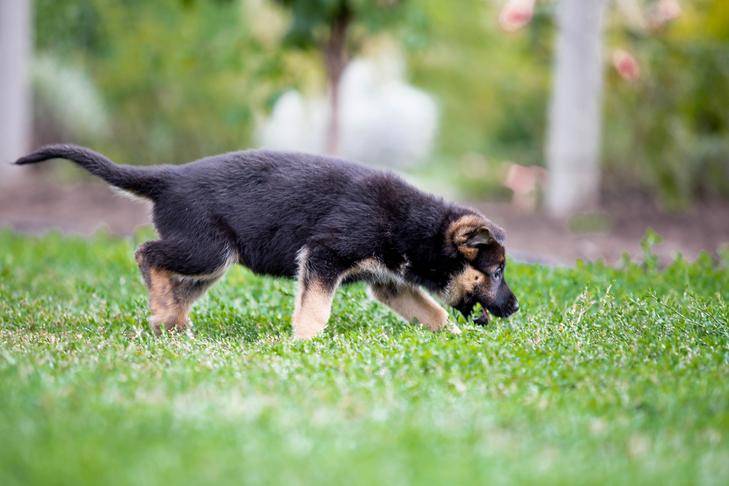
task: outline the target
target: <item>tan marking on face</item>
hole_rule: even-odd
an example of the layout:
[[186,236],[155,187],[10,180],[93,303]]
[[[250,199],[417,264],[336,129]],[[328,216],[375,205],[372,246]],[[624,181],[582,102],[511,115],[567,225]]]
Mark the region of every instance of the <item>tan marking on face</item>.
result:
[[321,333],[325,328],[331,313],[331,307],[334,291],[326,288],[322,283],[314,280],[308,282],[307,286],[300,285],[297,294],[294,313],[292,319],[294,337],[297,339],[309,339]]
[[410,322],[418,322],[430,329],[432,331],[437,331],[448,325],[448,313],[429,295],[420,289],[415,287],[397,287],[393,290],[374,285],[371,288],[373,297],[391,308],[398,314],[406,320]]
[[442,298],[450,305],[454,305],[462,301],[465,296],[473,292],[476,287],[481,288],[488,284],[488,278],[481,272],[468,265],[467,265],[464,270],[453,277],[442,294]]

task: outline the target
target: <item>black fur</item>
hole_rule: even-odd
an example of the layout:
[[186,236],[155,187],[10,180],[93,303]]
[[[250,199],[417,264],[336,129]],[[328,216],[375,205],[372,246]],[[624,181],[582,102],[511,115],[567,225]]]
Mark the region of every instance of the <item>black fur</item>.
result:
[[93,174],[103,179],[110,184],[143,197],[154,199],[166,189],[166,179],[169,168],[164,166],[150,167],[140,167],[115,164],[101,154],[86,148],[68,144],[57,144],[43,147],[36,151],[15,161],[15,165],[23,165],[35,163],[55,158],[60,158],[73,161]]
[[334,158],[304,154],[258,150],[234,152],[210,157],[180,166],[137,167],[118,165],[92,150],[72,145],[50,145],[18,160],[21,165],[57,158],[69,159],[117,187],[154,201],[153,219],[161,240],[144,244],[144,256],[150,265],[183,275],[197,276],[211,274],[223,267],[231,256],[258,274],[292,277],[297,273],[297,253],[305,246],[309,251],[308,260],[309,270],[332,285],[341,274],[363,259],[374,258],[394,272],[399,271],[408,282],[437,292],[443,290],[453,275],[464,268],[468,262],[445,241],[447,227],[458,218],[473,211],[447,202],[418,190],[395,175]]

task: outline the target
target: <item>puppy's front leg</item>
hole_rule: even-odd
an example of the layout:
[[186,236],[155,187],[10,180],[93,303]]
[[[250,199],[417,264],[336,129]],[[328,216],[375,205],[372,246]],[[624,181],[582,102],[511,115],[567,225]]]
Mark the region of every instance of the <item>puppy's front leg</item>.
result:
[[335,289],[330,285],[326,285],[322,280],[311,278],[304,282],[300,282],[297,291],[294,314],[292,319],[293,327],[293,334],[296,339],[309,339],[321,333],[325,328],[331,313],[331,309],[332,301]]
[[340,280],[339,271],[330,263],[334,258],[321,248],[310,249],[304,246],[297,256],[298,266],[297,292],[292,320],[294,338],[300,340],[312,338],[321,333],[325,328],[331,313],[331,307],[334,294]]
[[449,325],[447,311],[440,306],[435,300],[422,290],[416,287],[378,284],[373,284],[370,286],[373,297],[389,307],[406,320],[410,322],[416,321],[433,331],[438,331],[448,326],[450,331],[456,334],[460,334],[460,329],[454,325]]

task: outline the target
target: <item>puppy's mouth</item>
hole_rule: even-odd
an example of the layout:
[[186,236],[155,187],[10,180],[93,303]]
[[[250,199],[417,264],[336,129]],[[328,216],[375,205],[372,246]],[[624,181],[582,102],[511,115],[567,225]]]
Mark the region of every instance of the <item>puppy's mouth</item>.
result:
[[519,310],[519,305],[517,300],[512,296],[507,302],[506,304],[499,306],[488,306],[488,311],[494,316],[502,318],[506,318],[510,316]]
[[475,323],[482,326],[488,325],[490,321],[490,316],[487,310],[486,309],[482,309],[481,314],[477,317],[474,320],[474,324]]
[[[512,299],[506,306],[488,306],[481,303],[481,309],[479,314],[473,318],[473,322],[479,325],[484,326],[490,324],[491,315],[502,318],[507,318],[520,309],[516,299]],[[466,301],[455,307],[467,320],[471,319],[474,308],[478,302],[475,300],[470,301]]]
[[[468,320],[471,319],[474,308],[477,302],[475,300],[471,301],[466,301],[454,307]],[[478,316],[473,319],[473,323],[484,326],[490,323],[490,317],[489,313],[486,308],[482,306],[481,312]]]

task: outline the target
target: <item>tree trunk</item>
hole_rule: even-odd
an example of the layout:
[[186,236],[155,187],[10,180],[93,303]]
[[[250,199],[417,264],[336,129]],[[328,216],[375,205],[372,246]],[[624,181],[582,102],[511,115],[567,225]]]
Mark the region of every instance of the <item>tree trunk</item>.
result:
[[347,56],[347,37],[350,20],[350,13],[345,7],[336,18],[331,26],[331,31],[324,50],[330,108],[329,121],[326,140],[326,150],[328,154],[336,155],[339,149],[340,127],[340,85],[342,74],[348,61]]
[[559,0],[557,8],[558,33],[553,75],[553,83],[546,154],[549,173],[546,201],[547,209],[552,215],[563,217],[581,210],[590,210],[596,208],[599,201],[600,171],[600,152],[603,75],[602,42],[602,22],[607,0]]
[[17,169],[8,164],[29,150],[32,117],[31,110],[30,77],[29,73],[31,54],[31,0],[0,0],[0,183],[5,183],[18,175]]

